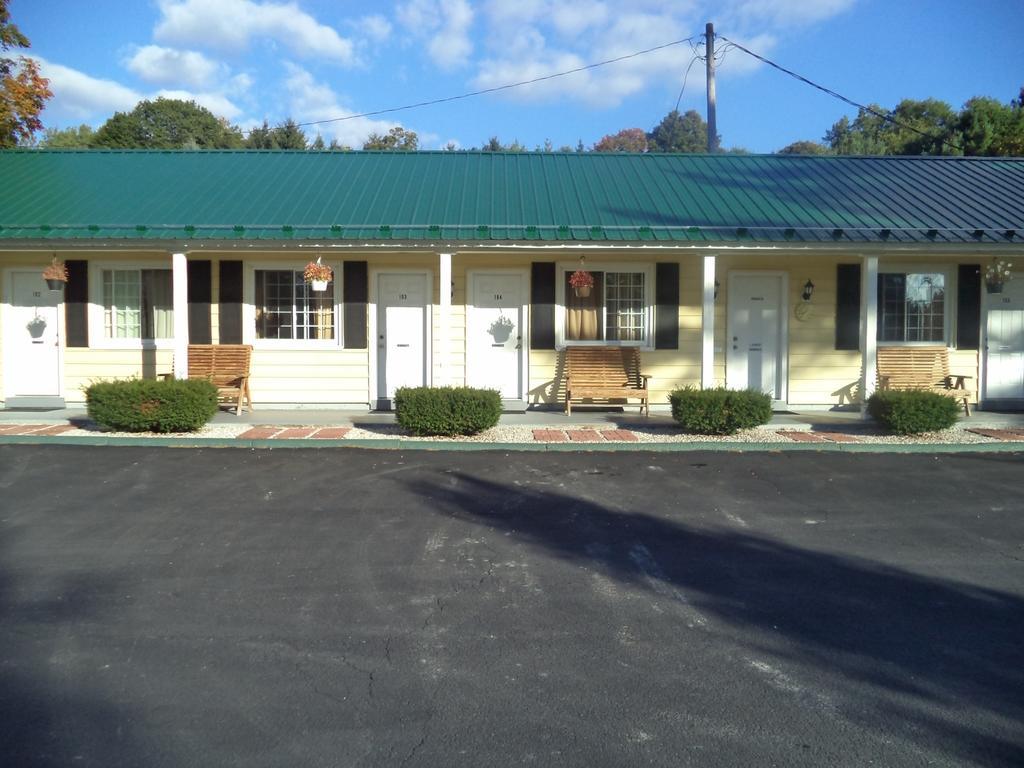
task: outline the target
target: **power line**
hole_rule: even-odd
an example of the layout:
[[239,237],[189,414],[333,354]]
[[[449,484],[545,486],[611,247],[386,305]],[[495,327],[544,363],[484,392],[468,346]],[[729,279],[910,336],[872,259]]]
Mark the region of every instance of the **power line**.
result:
[[723,36],[718,36],[734,47],[780,71],[837,99],[895,125],[930,139],[939,141],[944,145],[963,152],[963,147],[922,130],[896,119],[889,113],[883,113],[869,106],[861,104],[776,63]]
[[589,64],[572,69],[531,79],[441,98],[335,118],[297,123],[296,125],[301,127],[339,122],[397,112],[455,101],[502,91],[537,83],[623,61],[685,43],[692,43],[695,36],[677,40],[613,58]]
[[682,86],[676,101],[674,111],[678,113],[678,110],[685,90],[688,77],[693,64],[702,58],[694,54],[685,72]]

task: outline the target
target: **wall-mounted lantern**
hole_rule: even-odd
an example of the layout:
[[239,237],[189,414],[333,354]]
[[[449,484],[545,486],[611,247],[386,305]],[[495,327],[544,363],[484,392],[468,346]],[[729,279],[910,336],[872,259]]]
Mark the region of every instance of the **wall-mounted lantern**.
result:
[[812,281],[809,278],[803,287],[802,295],[802,299],[804,302],[808,302],[811,300],[815,287]]

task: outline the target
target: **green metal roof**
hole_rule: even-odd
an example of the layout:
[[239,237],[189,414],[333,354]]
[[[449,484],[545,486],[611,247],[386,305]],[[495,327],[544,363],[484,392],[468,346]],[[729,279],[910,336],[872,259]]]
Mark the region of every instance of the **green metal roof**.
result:
[[549,153],[13,150],[0,153],[0,240],[166,240],[511,241],[823,242],[1024,242],[1024,159]]

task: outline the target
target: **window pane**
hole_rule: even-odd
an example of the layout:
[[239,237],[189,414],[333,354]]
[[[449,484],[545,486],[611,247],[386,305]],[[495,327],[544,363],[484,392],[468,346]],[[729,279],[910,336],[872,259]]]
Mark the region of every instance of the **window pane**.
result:
[[103,281],[104,333],[105,338],[119,339],[123,338],[138,339],[142,337],[141,316],[141,287],[139,270],[103,270]]
[[302,270],[257,270],[255,274],[256,339],[299,339],[330,340],[335,338],[334,327],[334,282],[329,283],[326,290],[321,292],[313,291],[304,279]]
[[[594,286],[588,291],[577,292],[569,283],[570,272],[566,272],[565,277],[566,314],[565,339],[576,341],[594,341],[604,339],[603,317],[603,291],[604,273],[592,271]],[[578,293],[587,293],[579,296]]]
[[908,274],[907,278],[906,291],[906,303],[907,341],[942,341],[944,334],[944,276],[940,274]]
[[880,274],[878,280],[879,320],[877,337],[879,341],[898,342],[942,342],[944,338],[945,290],[943,273],[910,273],[906,274]]
[[157,270],[141,270],[142,325],[143,339],[173,339],[173,291],[171,270],[161,269]]
[[606,336],[607,340],[626,341],[643,341],[646,336],[646,315],[644,297],[644,274],[637,272],[609,272],[605,274],[606,282]]

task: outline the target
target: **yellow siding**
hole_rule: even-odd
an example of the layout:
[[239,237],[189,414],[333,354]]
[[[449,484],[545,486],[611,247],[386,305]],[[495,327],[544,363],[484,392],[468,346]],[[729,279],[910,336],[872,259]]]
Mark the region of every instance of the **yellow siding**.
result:
[[[856,263],[860,256],[819,253],[776,255],[726,251],[717,258],[717,275],[721,285],[715,306],[714,375],[720,385],[726,380],[728,277],[733,270],[784,271],[788,276],[788,392],[790,405],[841,405],[857,399],[861,368],[859,352],[834,350],[837,263]],[[449,381],[462,384],[466,379],[467,272],[476,269],[529,269],[532,261],[575,261],[579,251],[517,251],[466,251],[453,255],[452,286],[439,286],[437,253],[367,252],[330,253],[331,261],[366,258],[372,274],[381,269],[427,269],[432,281],[431,333],[434,352],[431,365],[434,382],[440,381],[444,346]],[[305,350],[256,349],[253,362],[253,394],[257,405],[274,403],[329,404],[367,404],[370,394],[370,350],[327,349]],[[669,391],[684,385],[699,385],[701,378],[701,254],[665,251],[584,251],[587,265],[596,269],[607,262],[647,264],[678,259],[680,268],[679,349],[642,352],[643,371],[651,376],[652,404],[665,404]],[[66,398],[74,404],[83,400],[82,390],[91,380],[155,375],[172,370],[171,350],[66,349],[64,358]],[[213,294],[211,325],[214,342],[219,340],[219,260],[242,259],[246,265],[289,262],[301,267],[314,255],[307,252],[197,252],[195,258],[212,260]],[[528,401],[535,404],[560,402],[561,376],[558,352],[535,349],[528,354]],[[75,252],[56,253],[60,257],[171,265],[166,252]],[[982,263],[980,256],[882,257],[884,265]],[[43,266],[51,256],[50,252],[3,253],[0,266]],[[446,346],[439,337],[438,308],[441,290],[453,290],[449,337]],[[952,350],[951,369],[978,378],[979,352]],[[793,312],[807,278],[815,283],[811,317],[798,321]],[[8,288],[6,279],[0,287],[0,302]],[[3,329],[0,325],[0,361],[2,357]],[[0,393],[4,373],[0,364]]]
[[84,390],[93,381],[134,378],[155,378],[159,375],[172,372],[173,354],[170,349],[128,350],[111,349],[67,348],[64,352],[64,366],[65,400],[69,403],[83,403],[85,399]]

